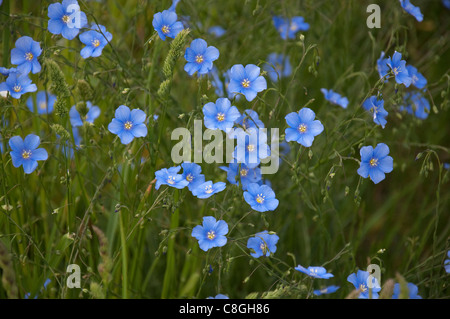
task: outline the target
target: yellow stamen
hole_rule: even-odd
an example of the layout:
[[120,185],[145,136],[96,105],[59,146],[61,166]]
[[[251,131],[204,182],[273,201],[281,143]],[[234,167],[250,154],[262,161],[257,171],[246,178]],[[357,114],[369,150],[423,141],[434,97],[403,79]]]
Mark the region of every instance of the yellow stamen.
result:
[[70,21],[70,17],[66,15],[65,14],[62,18],[62,19],[64,23],[68,23]]
[[186,180],[189,182],[192,182],[193,178],[194,179],[192,175],[193,174],[189,174],[186,176]]
[[43,110],[45,110],[47,107],[47,103],[46,102],[42,102],[39,104],[39,108]]
[[30,52],[29,52],[25,54],[25,58],[27,61],[31,61],[33,58],[34,57],[32,53]]
[[22,153],[22,157],[23,159],[27,159],[30,158],[31,154],[31,151],[27,151],[25,149]]
[[96,39],[92,41],[92,45],[95,47],[98,47],[100,45],[100,41]]
[[298,128],[299,132],[301,133],[305,133],[307,129],[307,126],[304,124],[300,124]]
[[211,232],[210,230],[207,234],[208,239],[213,240],[216,236],[215,232],[211,230]]
[[256,201],[260,204],[262,204],[264,202],[265,198],[266,197],[261,194],[258,194],[256,198]]
[[19,93],[22,89],[20,85],[15,85],[13,88],[14,91],[18,93],[18,91]]
[[170,184],[175,184],[175,178],[173,176],[169,176],[167,182]]
[[248,170],[246,169],[241,169],[240,171],[240,175],[243,176],[247,176],[248,172]]
[[124,126],[126,130],[130,130],[131,129],[133,125],[132,122],[128,121],[124,124]]
[[378,159],[374,158],[373,157],[370,161],[370,166],[375,167],[378,165]]
[[220,122],[224,121],[225,117],[225,114],[223,113],[218,113],[216,117],[216,119]]
[[251,144],[250,143],[247,147],[247,149],[249,152],[253,152],[255,149],[255,145]]
[[204,60],[203,56],[199,54],[198,56],[197,54],[195,61],[196,59],[196,63],[200,63],[199,64],[203,62]]
[[250,81],[248,79],[244,79],[241,83],[241,84],[244,88],[248,88],[250,85]]
[[170,30],[169,26],[165,25],[162,27],[162,31],[164,34],[168,34],[170,31]]
[[208,186],[205,187],[205,193],[209,194],[213,192],[213,191],[212,187],[208,185]]

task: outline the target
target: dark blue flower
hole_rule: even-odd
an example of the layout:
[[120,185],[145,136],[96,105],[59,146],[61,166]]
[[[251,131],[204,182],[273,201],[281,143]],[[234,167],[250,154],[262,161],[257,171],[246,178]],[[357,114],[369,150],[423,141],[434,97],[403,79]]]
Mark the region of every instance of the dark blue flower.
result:
[[413,16],[415,17],[418,22],[422,22],[423,20],[423,15],[420,10],[420,8],[410,3],[410,0],[399,0],[402,8],[408,13]]
[[15,41],[15,47],[11,51],[11,64],[17,65],[17,72],[24,74],[33,73],[33,74],[37,73],[41,71],[41,66],[37,58],[41,55],[42,51],[39,42],[35,41],[29,36],[23,36]]
[[380,57],[377,61],[377,70],[379,74],[380,78],[386,77],[385,83],[388,82],[387,76],[390,70],[388,65],[389,59],[390,58],[384,58],[385,54],[384,51],[382,51]]
[[[447,257],[448,257],[444,262],[444,266],[446,273],[450,273],[450,249],[447,253]],[[450,169],[450,168],[446,168],[449,169]]]
[[332,103],[340,106],[345,109],[347,108],[349,102],[347,98],[348,97],[343,97],[338,93],[337,93],[330,89],[331,90],[328,90],[324,88],[322,88],[321,91],[323,94],[325,99]]
[[309,24],[305,22],[303,17],[299,16],[294,17],[291,19],[285,18],[281,16],[273,16],[273,22],[275,27],[279,33],[283,40],[294,39],[297,32],[301,31],[305,31],[309,30]]
[[259,119],[259,116],[257,112],[251,109],[246,109],[240,117],[236,120],[236,124],[243,127],[244,130],[247,130],[251,128],[259,129],[265,127],[264,123]]
[[21,74],[17,72],[11,72],[5,82],[0,83],[0,91],[8,91],[11,96],[16,99],[20,98],[22,94],[33,92],[37,91],[37,86],[32,83],[31,79],[29,79],[28,74]]
[[214,183],[212,181],[208,181],[197,185],[196,187],[192,189],[192,194],[197,197],[201,199],[203,199],[208,198],[217,193],[222,191],[226,188],[226,184],[224,182],[220,182]]
[[286,56],[282,54],[272,53],[267,57],[267,62],[264,66],[264,70],[267,71],[269,77],[273,82],[277,82],[279,78],[284,78],[290,76],[292,72],[292,67],[289,60],[289,56]]
[[188,74],[192,76],[197,71],[199,75],[202,74],[207,74],[212,69],[213,65],[213,61],[217,60],[219,56],[219,50],[213,46],[208,47],[206,41],[202,39],[196,39],[191,42],[191,46],[187,48],[185,52],[185,58],[187,62],[184,67],[184,69]]
[[239,183],[237,179],[238,175],[242,185],[242,189],[245,191],[250,183],[257,183],[262,179],[261,170],[259,167],[251,168],[244,164],[230,163],[229,166],[222,166],[219,168],[227,172],[227,179],[231,184],[238,185]]
[[327,273],[327,270],[323,267],[310,266],[307,268],[302,267],[304,266],[299,265],[294,269],[296,270],[304,273],[311,277],[315,278],[324,279],[328,279],[332,277],[334,277],[334,275],[330,273]]
[[33,112],[37,111],[38,114],[49,114],[53,111],[53,107],[56,100],[56,96],[48,92],[44,91],[39,91],[36,95],[36,103],[34,103],[34,99],[31,96],[27,99],[26,104],[30,111]]
[[204,251],[208,251],[210,249],[214,247],[220,247],[224,246],[227,242],[227,237],[225,236],[228,232],[228,225],[225,221],[221,220],[217,221],[214,217],[210,216],[204,216],[203,219],[203,223],[193,228],[191,236],[197,239],[199,243],[199,247]]
[[199,164],[186,162],[181,164],[181,166],[183,169],[182,177],[186,180],[188,181],[188,188],[191,192],[192,191],[199,185],[205,182],[205,177],[201,172],[201,168]]
[[183,30],[183,24],[179,21],[177,21],[177,15],[174,11],[164,10],[163,12],[159,12],[154,15],[152,23],[153,26],[162,40],[165,41],[166,37],[175,38],[178,33]]
[[122,144],[128,144],[136,137],[145,137],[147,134],[147,128],[145,123],[146,117],[145,113],[139,109],[134,109],[131,111],[126,105],[121,105],[116,109],[115,113],[115,117],[108,126],[108,130],[112,133],[118,135],[120,139]]
[[177,167],[172,167],[168,169],[164,168],[160,170],[155,172],[156,182],[155,189],[157,190],[159,189],[161,185],[166,185],[179,189],[186,187],[189,183],[182,175],[178,173],[181,168],[181,166],[175,166]]
[[[418,288],[415,284],[411,283],[407,283],[408,295],[409,298],[407,299],[421,299],[423,298],[419,295],[418,294]],[[399,299],[401,290],[401,288],[400,284],[396,283],[394,286],[393,295],[392,294],[392,299]]]
[[62,3],[54,3],[49,5],[48,10],[48,16],[50,19],[48,22],[48,30],[53,34],[61,34],[65,39],[71,40],[75,38],[78,34],[80,29],[87,25],[87,18],[85,13],[81,11],[77,0],[63,0]]
[[86,105],[87,109],[89,110],[84,118],[82,119],[78,111],[77,110],[75,105],[71,107],[69,113],[71,125],[75,127],[78,126],[82,126],[84,122],[90,123],[92,124],[96,118],[100,115],[101,111],[99,107],[97,106],[93,106],[91,102],[87,100]]
[[252,101],[257,95],[257,93],[267,89],[267,83],[264,77],[260,75],[260,68],[253,64],[249,64],[244,67],[241,63],[237,65],[234,65],[231,69],[230,78],[230,82],[228,88],[229,92],[234,93],[240,93],[244,95],[248,101]]
[[[347,281],[353,284],[355,288],[359,291],[359,297],[357,298],[364,299],[369,299],[369,290],[373,291],[372,292],[372,299],[378,299],[378,293],[381,289],[381,288],[376,278],[372,276],[369,278],[370,275],[369,272],[365,271],[358,270],[357,273],[353,273],[347,277]],[[372,282],[369,281],[371,277]]]
[[319,120],[315,120],[315,113],[311,109],[307,108],[302,108],[298,113],[294,112],[288,114],[285,118],[287,123],[290,127],[286,128],[285,133],[285,138],[287,142],[294,141],[306,147],[310,147],[312,144],[315,136],[319,135],[325,129]]
[[377,124],[381,125],[383,129],[388,121],[384,118],[388,115],[388,113],[384,108],[384,102],[382,99],[378,100],[376,96],[371,96],[363,102],[363,108],[368,111],[372,113],[373,113],[373,121]]
[[364,178],[370,177],[371,180],[376,184],[385,179],[385,173],[390,173],[393,169],[393,158],[390,156],[388,156],[389,152],[389,147],[383,143],[379,143],[375,148],[375,149],[371,146],[365,146],[360,149],[361,161],[360,166],[357,170],[358,174]]
[[314,290],[313,293],[318,296],[325,294],[330,294],[336,292],[340,287],[338,286],[332,285],[325,288],[318,290]]
[[9,74],[14,72],[18,72],[16,68],[9,68],[9,69],[4,67],[0,67],[0,74],[5,75],[3,76],[8,76]]
[[36,169],[38,165],[37,161],[47,160],[48,154],[46,150],[42,148],[36,148],[40,145],[40,140],[39,136],[32,134],[26,136],[24,140],[19,136],[12,137],[9,141],[9,145],[11,149],[10,156],[11,154],[12,162],[13,166],[17,168],[23,165],[23,167],[25,174],[30,174]]
[[391,69],[394,75],[395,79],[395,81],[399,84],[403,84],[407,87],[409,87],[412,81],[411,77],[409,75],[408,71],[406,67],[406,62],[405,60],[401,60],[402,56],[402,54],[396,51],[395,51],[394,55],[391,57],[387,63],[388,65]]
[[409,76],[411,77],[412,81],[411,81],[414,86],[419,89],[423,89],[427,84],[427,81],[425,77],[420,73],[417,70],[414,66],[408,65],[406,67],[408,71]]
[[231,102],[226,98],[218,98],[215,103],[211,102],[204,105],[203,109],[204,117],[204,121],[205,127],[212,130],[219,129],[226,132],[232,128],[235,122],[241,115],[239,111],[236,106],[231,106]]
[[268,231],[258,232],[254,237],[249,238],[247,242],[247,248],[251,249],[255,252],[249,254],[256,258],[263,256],[267,257],[276,252],[277,248],[276,245],[279,239],[279,237],[275,234],[269,234]]
[[407,92],[404,96],[404,102],[406,105],[399,106],[401,111],[406,110],[409,114],[413,114],[416,117],[423,120],[427,118],[430,112],[430,105],[428,101],[421,92]]
[[112,39],[112,34],[106,31],[106,28],[102,25],[97,25],[96,23],[92,23],[91,28],[92,30],[87,31],[79,35],[80,41],[86,45],[80,52],[80,55],[85,59],[91,57],[97,57],[101,55],[103,49]]
[[244,193],[244,199],[251,207],[253,209],[260,212],[271,211],[275,210],[278,206],[279,202],[275,197],[275,193],[269,186],[265,185],[259,185],[255,183],[249,183],[247,189]]
[[219,26],[213,26],[208,29],[208,33],[213,35],[218,38],[223,36],[226,32],[226,31],[223,27]]
[[218,294],[214,297],[211,296],[206,299],[229,299],[229,297],[223,294]]

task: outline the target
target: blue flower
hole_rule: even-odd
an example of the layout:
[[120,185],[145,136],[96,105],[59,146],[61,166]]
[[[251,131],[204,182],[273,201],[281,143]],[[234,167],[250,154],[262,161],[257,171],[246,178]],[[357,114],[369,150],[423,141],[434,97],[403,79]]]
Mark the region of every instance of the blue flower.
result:
[[256,258],[263,256],[267,257],[276,252],[277,249],[276,245],[279,239],[279,237],[275,234],[269,234],[268,231],[258,232],[254,237],[249,238],[247,242],[247,248],[252,249],[254,252],[250,254],[252,256]]
[[450,10],[450,0],[442,0],[442,4],[448,9]]
[[[409,298],[407,299],[421,299],[423,298],[419,295],[418,294],[418,288],[415,284],[411,283],[407,283],[408,294]],[[399,299],[401,289],[400,284],[396,283],[394,286],[393,295],[392,294],[392,299]]]
[[253,209],[260,212],[271,211],[275,210],[278,206],[279,202],[275,197],[275,193],[269,186],[265,185],[259,185],[255,183],[250,183],[247,188],[247,189],[244,193],[244,199],[251,207]]
[[182,177],[186,180],[188,181],[188,188],[191,192],[192,191],[199,185],[205,182],[205,176],[201,173],[201,169],[200,165],[193,163],[186,162],[181,164],[181,166],[183,169]]
[[311,109],[307,108],[302,108],[298,113],[294,112],[288,114],[285,118],[287,123],[290,127],[286,128],[285,133],[285,138],[287,142],[294,141],[306,147],[310,147],[312,144],[315,136],[319,135],[324,129],[323,125],[319,120],[315,120],[315,113]]
[[225,295],[221,294],[218,294],[214,297],[211,296],[206,299],[229,299],[229,297]]
[[247,130],[251,128],[257,129],[265,127],[263,122],[259,119],[259,116],[257,112],[251,109],[246,109],[240,117],[236,120],[236,124],[242,126],[244,130]]
[[450,249],[447,253],[447,257],[448,257],[444,262],[444,267],[447,273],[450,273]]
[[174,12],[176,11],[176,7],[180,1],[181,0],[173,0],[172,3],[171,7],[167,10]]
[[28,74],[21,74],[17,72],[11,72],[5,82],[0,83],[0,91],[8,91],[11,96],[16,99],[20,98],[22,94],[33,92],[37,91],[37,86],[32,83],[31,79],[29,79]]
[[10,156],[11,154],[12,162],[13,166],[17,168],[23,165],[23,167],[25,174],[30,174],[36,169],[38,165],[37,161],[47,160],[48,154],[46,150],[42,148],[37,148],[40,143],[40,137],[33,134],[30,134],[26,136],[24,140],[19,136],[12,137],[9,141],[9,145],[11,149]]
[[323,267],[310,266],[307,268],[302,267],[304,266],[299,265],[294,269],[296,270],[304,273],[311,277],[315,278],[324,279],[328,279],[332,277],[334,277],[334,275],[330,273],[327,273],[327,270]]
[[411,81],[414,86],[419,89],[423,89],[427,84],[427,81],[425,77],[420,73],[417,70],[414,66],[408,65],[406,67],[408,71],[409,76],[411,77],[412,81]]
[[382,99],[380,100],[377,99],[377,96],[371,96],[363,102],[363,108],[368,111],[372,113],[373,113],[373,121],[377,124],[381,125],[383,129],[388,121],[384,118],[388,115],[388,113],[384,108],[384,102]]
[[423,20],[423,15],[420,10],[420,8],[410,3],[410,0],[399,0],[402,8],[408,13],[413,16],[415,17],[418,22],[422,22]]
[[191,77],[197,71],[199,75],[202,74],[207,74],[212,69],[213,65],[213,61],[217,60],[219,56],[219,50],[213,46],[207,46],[207,42],[202,39],[196,39],[191,42],[191,46],[187,48],[185,52],[185,58],[187,62],[184,67],[184,69]]
[[218,98],[215,103],[211,102],[204,105],[203,109],[204,117],[204,123],[206,128],[214,130],[217,129],[223,130],[225,133],[232,128],[235,122],[241,115],[239,111],[236,106],[231,106],[231,102],[226,98]]
[[99,107],[97,106],[93,106],[91,102],[87,100],[86,105],[87,109],[89,110],[84,118],[82,119],[78,111],[77,110],[75,105],[71,107],[69,113],[71,125],[75,127],[84,125],[83,124],[83,119],[85,120],[84,121],[92,124],[96,118],[100,115],[101,111]]
[[196,187],[192,189],[192,194],[197,197],[201,199],[203,199],[208,198],[217,193],[222,191],[226,188],[226,184],[223,182],[218,182],[213,184],[213,182],[212,181],[208,181],[197,185]]
[[321,91],[323,94],[325,99],[332,103],[340,106],[345,109],[347,108],[349,102],[347,98],[348,97],[341,97],[341,95],[337,93],[330,89],[331,90],[328,90],[324,88],[322,88]]
[[15,47],[11,51],[11,63],[17,66],[17,72],[24,74],[33,73],[33,74],[37,73],[41,71],[41,66],[37,58],[41,55],[42,51],[39,42],[35,41],[29,36],[23,36],[15,41]]
[[62,3],[54,3],[49,5],[48,10],[48,16],[50,19],[48,22],[48,29],[50,33],[55,34],[61,34],[65,39],[71,40],[75,38],[78,34],[80,29],[87,25],[87,18],[85,13],[81,11],[79,6],[77,0],[63,0]]
[[246,132],[240,128],[237,129],[233,130],[232,134],[237,138],[237,144],[234,151],[232,155],[237,162],[246,164],[248,168],[255,168],[260,164],[261,160],[267,158],[271,153],[270,148],[267,143],[267,135],[262,130],[258,130],[254,128],[249,128]]
[[242,64],[238,64],[231,67],[230,78],[230,82],[228,88],[229,92],[234,93],[239,93],[243,94],[248,101],[252,101],[256,97],[257,93],[267,89],[267,83],[264,77],[260,75],[260,68],[253,64],[249,64],[244,67]]
[[39,91],[36,95],[36,103],[34,103],[34,99],[31,96],[27,99],[26,104],[31,112],[34,112],[36,109],[38,114],[49,114],[53,111],[53,107],[56,100],[56,96],[48,92],[44,91]]
[[164,168],[160,170],[155,172],[156,182],[155,189],[157,190],[159,189],[161,185],[166,185],[179,189],[181,189],[187,186],[188,186],[189,182],[182,175],[178,173],[181,168],[181,166],[175,166],[177,167],[172,167],[168,169]]
[[224,246],[227,242],[227,237],[225,236],[228,232],[228,225],[225,221],[221,220],[217,221],[214,217],[210,216],[204,216],[202,225],[195,226],[192,231],[191,236],[197,239],[199,243],[199,247],[204,251],[208,251],[210,249],[214,247],[220,247]]
[[421,92],[407,92],[404,96],[404,101],[406,105],[399,106],[401,111],[406,110],[409,114],[413,114],[416,117],[423,120],[427,118],[430,112],[430,105],[427,99],[423,96]]
[[402,54],[396,51],[395,51],[394,55],[391,57],[387,63],[388,65],[391,69],[394,74],[395,80],[398,84],[403,84],[407,87],[409,87],[412,81],[411,77],[409,75],[408,71],[406,67],[406,62],[405,60],[401,60],[402,56]]
[[[357,273],[353,273],[347,277],[347,281],[353,284],[355,288],[359,291],[359,299],[369,299],[369,290],[373,291],[372,292],[372,299],[378,299],[378,293],[381,289],[381,288],[376,278],[371,276],[373,282],[369,283],[369,272],[365,271],[358,270]],[[372,288],[369,287],[372,286]]]
[[264,70],[267,71],[268,75],[272,82],[277,82],[279,78],[283,78],[291,76],[292,71],[292,67],[290,63],[289,57],[282,54],[272,53],[268,56],[267,62],[264,66]]
[[244,164],[230,163],[228,167],[224,166],[218,167],[227,172],[227,179],[231,184],[238,185],[239,183],[236,178],[239,175],[243,190],[246,190],[250,183],[257,183],[262,179],[261,170],[259,167],[251,168]]
[[212,70],[213,62],[219,58],[219,51],[216,47],[208,46],[205,40],[201,39],[196,39],[191,42],[191,46],[187,48],[184,57],[187,62],[184,67],[184,69],[189,75],[193,75],[196,71],[199,74],[205,74]]
[[219,26],[213,26],[208,29],[208,33],[213,35],[218,38],[223,36],[226,32],[226,31],[223,27]]
[[273,22],[275,27],[279,33],[283,40],[294,39],[297,32],[301,31],[305,31],[309,30],[309,24],[305,22],[303,17],[299,16],[294,17],[290,20],[281,16],[273,16]]
[[314,290],[313,293],[318,296],[325,294],[330,294],[336,292],[340,287],[338,286],[332,285],[322,289],[318,290]]
[[7,76],[11,73],[17,72],[17,69],[15,68],[9,68],[9,69],[4,67],[0,67],[0,74],[5,75],[3,76]]
[[377,61],[377,70],[379,74],[380,78],[386,77],[385,83],[388,82],[387,76],[390,70],[388,65],[389,59],[390,58],[384,58],[385,54],[384,51],[382,51],[380,57]]
[[124,105],[120,105],[115,112],[115,116],[108,126],[108,130],[112,133],[118,135],[120,139],[122,144],[128,144],[136,137],[145,137],[147,134],[147,128],[145,124],[146,116],[144,112],[139,109],[135,109],[131,111],[128,107]]
[[388,156],[389,152],[389,147],[383,143],[379,143],[375,148],[375,149],[371,146],[365,146],[360,149],[361,161],[360,166],[357,170],[358,174],[364,178],[370,177],[371,180],[376,184],[385,179],[385,173],[390,173],[393,169],[393,158],[390,156]]
[[[40,293],[42,293],[44,289],[45,290],[51,281],[51,280],[47,278],[43,285],[43,289],[41,289]],[[30,293],[26,293],[24,297],[26,299],[30,299],[31,295]],[[34,296],[34,299],[37,299],[38,298],[38,294]],[[1,1],[0,3],[1,5]]]
[[92,30],[87,31],[83,33],[79,36],[80,41],[86,45],[80,52],[80,55],[85,59],[91,57],[97,57],[101,55],[103,49],[112,39],[112,34],[106,31],[106,28],[102,25],[97,25],[96,23],[92,23],[91,28]]
[[165,41],[166,37],[175,38],[178,33],[183,30],[183,24],[179,21],[177,21],[177,15],[174,11],[164,10],[163,12],[159,12],[154,15],[152,23],[153,26],[162,40]]

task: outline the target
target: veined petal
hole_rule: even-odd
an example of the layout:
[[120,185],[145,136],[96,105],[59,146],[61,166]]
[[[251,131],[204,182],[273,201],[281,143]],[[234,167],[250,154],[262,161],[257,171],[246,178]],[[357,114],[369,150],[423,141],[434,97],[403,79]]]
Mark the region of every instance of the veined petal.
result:
[[40,139],[39,136],[32,134],[30,134],[26,136],[24,140],[24,149],[29,150],[34,150],[38,147],[40,143]]

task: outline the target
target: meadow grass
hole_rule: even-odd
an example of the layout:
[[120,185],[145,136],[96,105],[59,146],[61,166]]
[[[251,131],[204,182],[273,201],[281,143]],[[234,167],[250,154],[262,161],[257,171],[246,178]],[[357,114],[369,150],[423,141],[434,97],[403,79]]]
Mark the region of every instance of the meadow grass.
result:
[[[175,39],[160,40],[152,25],[153,15],[170,7],[171,1],[115,0],[94,1],[78,0],[89,20],[103,25],[114,36],[99,58],[82,59],[80,53],[83,43],[53,35],[47,31],[47,8],[52,1],[5,1],[0,7],[1,42],[0,57],[3,66],[10,67],[10,53],[16,39],[26,34],[41,43],[43,71],[30,77],[40,90],[49,90],[61,97],[62,104],[51,114],[39,115],[24,104],[32,92],[19,99],[0,98],[1,140],[3,148],[0,158],[0,238],[1,298],[24,298],[26,293],[41,298],[204,298],[222,293],[232,298],[316,298],[311,291],[333,284],[341,287],[336,293],[319,298],[345,298],[354,288],[347,280],[348,275],[373,263],[381,267],[381,285],[390,278],[415,283],[422,298],[448,298],[449,292],[444,263],[449,249],[450,175],[442,164],[450,162],[449,97],[450,86],[449,67],[450,12],[438,1],[414,1],[425,16],[421,24],[402,10],[398,1],[231,0],[227,1],[181,0],[176,10],[179,17],[189,17],[189,28]],[[268,128],[278,128],[284,141],[285,115],[308,105],[326,128],[309,149],[290,141],[290,152],[283,156],[278,173],[266,176],[280,203],[275,211],[262,213],[252,210],[242,197],[242,189],[227,182],[227,189],[208,199],[197,199],[185,188],[180,190],[164,186],[155,191],[155,171],[173,166],[171,132],[181,126],[193,131],[193,121],[203,119],[202,106],[218,98],[209,76],[191,77],[184,71],[184,49],[197,37],[220,50],[220,58],[213,63],[222,74],[236,64],[263,65],[272,51],[289,55],[293,70],[292,75],[275,83],[266,77],[269,86],[250,103],[243,98],[232,100],[239,110],[254,109]],[[390,57],[397,50],[428,79],[425,96],[432,109],[425,121],[399,110],[403,95],[410,90],[390,79],[388,83],[381,81],[375,66],[382,50]],[[107,128],[119,104],[143,110],[149,119],[147,136],[124,146]],[[12,165],[7,141],[13,136],[38,135],[50,157],[29,175]],[[386,143],[394,160],[394,168],[379,185],[357,175],[361,146]],[[206,216],[214,216],[229,223],[227,245],[204,252],[190,232]],[[75,143],[68,115],[70,106],[91,100],[102,112],[93,124],[80,126],[81,146],[71,153]],[[311,27],[293,40],[282,40],[273,24],[272,15],[303,16]],[[248,238],[266,229],[279,235],[276,253],[266,258],[253,258],[247,246]],[[383,130],[362,107],[364,99],[381,92],[389,117]],[[330,280],[312,279],[294,269],[298,264],[323,266],[335,276]],[[325,100],[320,88],[332,88],[350,99],[346,110]],[[378,3],[381,8],[381,29],[367,28],[367,4]],[[216,164],[200,164],[208,180],[226,182],[226,173]],[[67,288],[67,268],[71,263],[81,266],[81,288]],[[227,31],[221,38],[207,32],[208,28],[219,24]],[[63,95],[66,84],[70,95]],[[43,290],[47,278],[52,282]]]

